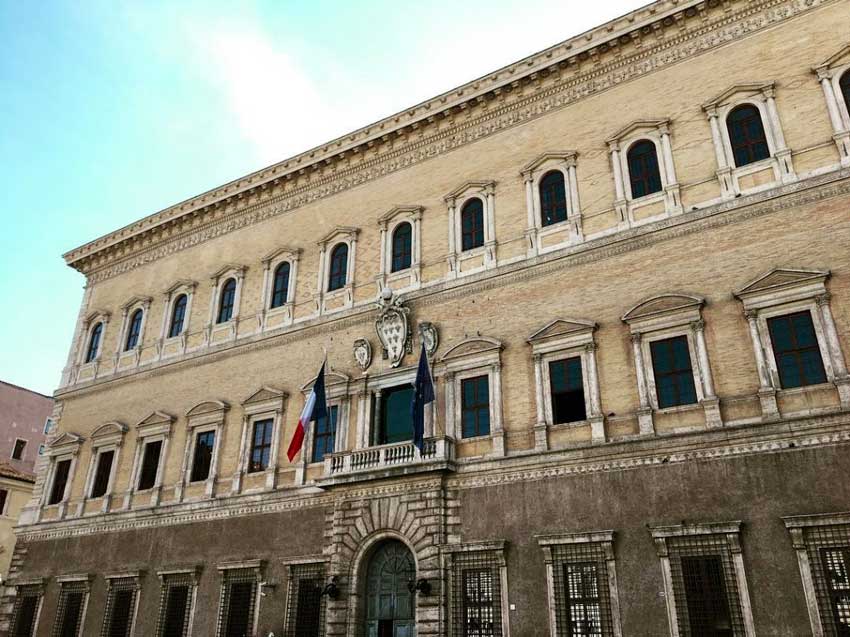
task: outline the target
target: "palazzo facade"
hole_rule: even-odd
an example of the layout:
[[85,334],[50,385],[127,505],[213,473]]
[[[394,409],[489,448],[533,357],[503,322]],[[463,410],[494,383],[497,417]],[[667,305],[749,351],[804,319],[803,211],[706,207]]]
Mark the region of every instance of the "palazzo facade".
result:
[[[850,629],[850,4],[847,0],[662,0],[350,134],[171,207],[69,252],[65,261],[86,276],[85,293],[52,418],[56,426],[39,464],[33,499],[24,510],[0,609],[0,633],[21,636],[367,637],[849,635]],[[284,454],[326,351],[328,409],[292,463]],[[427,409],[423,450],[412,446],[409,407],[421,344],[429,356],[437,398]]]

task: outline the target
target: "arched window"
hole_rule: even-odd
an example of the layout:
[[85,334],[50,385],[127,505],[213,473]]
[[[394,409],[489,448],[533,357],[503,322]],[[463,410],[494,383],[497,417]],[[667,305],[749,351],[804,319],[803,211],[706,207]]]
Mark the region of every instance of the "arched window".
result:
[[183,294],[176,299],[173,308],[171,322],[168,335],[169,338],[178,336],[182,333],[184,324],[187,305],[187,296]]
[[341,243],[334,247],[331,253],[328,286],[328,291],[332,291],[340,289],[346,285],[347,279],[348,251],[348,245],[345,243]]
[[845,72],[840,81],[840,86],[844,101],[849,113],[850,111],[850,70]]
[[126,338],[124,351],[128,351],[134,348],[138,345],[141,329],[143,314],[143,309],[136,309],[133,313],[130,320]]
[[482,199],[474,198],[468,201],[463,207],[461,213],[462,249],[464,252],[484,245],[484,212]]
[[217,319],[217,323],[223,323],[231,320],[233,314],[235,301],[236,287],[236,282],[234,278],[229,278],[222,287]]
[[103,323],[99,322],[94,327],[91,332],[86,355],[85,360],[86,363],[92,362],[98,355],[103,328]]
[[727,116],[727,128],[736,166],[741,167],[770,157],[770,152],[760,112],[756,107],[750,104],[746,104],[737,107]]
[[627,156],[632,198],[637,199],[661,191],[662,187],[656,145],[651,140],[643,140],[634,144],[628,152]]
[[391,272],[396,272],[410,268],[412,259],[412,228],[410,223],[405,222],[398,225],[393,233],[392,242],[392,255]]
[[276,268],[274,274],[270,307],[275,308],[282,306],[288,301],[288,292],[290,273],[290,263],[285,261]]
[[562,171],[554,170],[548,173],[540,180],[539,187],[541,218],[541,223],[543,227],[548,226],[563,221],[567,219],[567,208],[565,182]]

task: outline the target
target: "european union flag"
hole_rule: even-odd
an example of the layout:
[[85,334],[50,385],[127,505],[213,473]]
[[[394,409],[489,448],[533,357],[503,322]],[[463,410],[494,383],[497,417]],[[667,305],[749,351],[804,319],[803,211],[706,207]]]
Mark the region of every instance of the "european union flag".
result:
[[434,388],[429,368],[425,346],[423,342],[420,356],[416,378],[414,386],[414,393],[411,405],[413,429],[413,442],[422,452],[424,433],[424,422],[425,406],[435,400]]

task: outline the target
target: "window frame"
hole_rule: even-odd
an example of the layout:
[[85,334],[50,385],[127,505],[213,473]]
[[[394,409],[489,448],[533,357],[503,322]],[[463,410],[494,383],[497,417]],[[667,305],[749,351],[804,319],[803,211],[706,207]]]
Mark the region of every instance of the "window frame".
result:
[[165,629],[168,595],[170,589],[184,586],[188,587],[186,614],[188,618],[183,628],[183,633],[181,637],[188,637],[193,634],[193,629],[198,585],[202,569],[201,565],[193,568],[181,568],[158,570],[157,575],[160,582],[160,599],[155,636],[162,637]]
[[[485,202],[481,197],[475,196],[466,199],[463,203],[459,210],[461,247],[461,253],[469,253],[478,250],[482,250],[486,241],[485,236],[486,211]],[[473,223],[470,231],[468,231],[466,222],[467,212],[475,205],[475,209],[472,213],[475,223]],[[469,237],[469,247],[467,247],[467,238]],[[480,225],[477,223],[480,215]]]
[[129,627],[125,637],[133,637],[136,627],[141,594],[141,584],[140,579],[143,574],[139,571],[131,571],[129,572],[115,573],[103,575],[107,585],[107,594],[101,630],[102,637],[110,637],[110,624],[113,616],[116,593],[123,590],[133,591],[132,608]]
[[[115,490],[115,482],[118,468],[121,458],[120,454],[127,428],[125,424],[115,421],[111,421],[100,426],[91,433],[91,450],[84,492],[85,499],[80,512],[84,514],[86,502],[99,499],[103,501],[99,511],[93,512],[93,514],[102,513],[109,511]],[[92,494],[96,480],[101,456],[110,451],[114,453],[110,469],[105,493],[101,496],[93,496]]]
[[[231,494],[265,491],[275,489],[277,482],[277,474],[279,467],[279,454],[288,397],[287,393],[270,386],[263,386],[242,402],[242,429],[241,433],[239,462],[233,477],[231,488]],[[268,465],[263,471],[249,472],[249,467],[253,432],[255,423],[264,420],[272,420],[272,434]],[[247,479],[253,486],[248,489],[243,489]],[[255,484],[260,480],[256,476],[265,476],[260,485]]]
[[9,629],[9,635],[16,635],[18,631],[18,623],[20,619],[22,600],[27,597],[34,597],[36,600],[36,606],[31,631],[28,637],[35,637],[39,628],[46,584],[45,578],[16,578],[14,585],[15,589],[15,599]]
[[258,627],[261,595],[261,584],[264,580],[263,573],[265,564],[264,560],[247,560],[239,562],[230,562],[219,564],[217,568],[220,580],[219,591],[219,600],[216,624],[216,637],[223,637],[225,633],[230,603],[229,596],[230,592],[229,585],[233,583],[248,582],[252,583],[252,595],[249,631],[250,635]]
[[123,348],[124,353],[134,350],[141,347],[141,341],[143,336],[142,329],[145,317],[144,309],[136,308],[129,315],[124,341]]
[[[16,437],[14,442],[10,456],[10,460],[24,461],[24,457],[29,440],[22,438]],[[16,451],[18,442],[24,442],[23,447],[21,453],[21,457],[17,458],[15,456]]]
[[[294,635],[299,619],[298,611],[299,607],[299,594],[302,580],[319,579],[323,584],[327,577],[328,561],[324,557],[300,558],[292,561],[284,560],[287,572],[286,611],[283,635]],[[325,620],[327,608],[327,596],[320,594],[319,623],[318,637],[323,637],[325,633]]]
[[508,599],[508,571],[504,554],[506,546],[504,539],[491,541],[446,545],[445,552],[448,575],[447,588],[447,616],[451,635],[461,636],[465,634],[465,630],[454,621],[462,616],[463,605],[459,613],[456,607],[463,596],[463,573],[467,570],[491,570],[493,581],[499,586],[499,595],[492,598],[494,615],[499,617],[501,631],[499,635],[510,636],[510,615]]
[[[583,241],[584,237],[577,179],[577,153],[573,151],[549,151],[539,156],[524,166],[520,172],[525,185],[527,218],[526,225],[526,235],[527,243],[526,256],[530,258],[540,254],[557,250]],[[543,225],[540,185],[544,177],[555,170],[563,175],[567,210],[567,219],[548,225]]]
[[[243,265],[235,264],[227,264],[211,275],[210,280],[211,289],[209,313],[209,318],[205,334],[205,344],[209,345],[219,341],[215,338],[223,333],[226,340],[235,340],[241,312],[241,300],[244,281],[248,267]],[[224,287],[231,278],[235,281],[233,308],[230,318],[225,321],[219,321],[222,298]]]
[[[495,220],[495,181],[471,181],[465,183],[444,197],[448,210],[448,278],[456,278],[496,267],[497,263],[497,246]],[[461,211],[471,199],[478,199],[482,201],[483,245],[464,250],[462,242],[463,232]],[[463,262],[472,262],[471,266],[466,270],[463,266]]]
[[[313,432],[310,454],[311,456],[311,464],[318,463],[323,463],[326,455],[337,452],[336,445],[336,441],[340,412],[340,404],[327,404],[328,418],[332,413],[336,413],[333,419],[333,432],[332,437],[330,434],[324,433],[320,436],[317,430],[318,426],[318,420],[312,424]],[[320,437],[322,438],[333,438],[333,443],[330,451],[325,450],[320,458],[316,457],[317,448],[316,445]]]
[[[294,319],[294,309],[296,300],[298,267],[302,251],[298,248],[284,246],[268,254],[262,259],[263,269],[263,282],[261,303],[262,309],[259,315],[262,331],[290,325]],[[289,263],[289,276],[286,299],[284,303],[276,307],[272,307],[275,283],[275,275],[277,271],[284,263]]]
[[[338,412],[334,453],[344,452],[348,447],[349,441],[349,427],[351,407],[351,379],[345,374],[335,371],[325,370],[325,383],[326,403],[327,407],[338,406]],[[306,484],[308,467],[322,465],[329,469],[332,455],[327,453],[323,462],[312,463],[312,457],[314,426],[309,426],[305,432],[305,436],[299,458],[294,461],[296,467],[295,484]],[[300,388],[302,398],[305,403],[317,379],[313,378]],[[364,431],[371,431],[369,420],[371,413],[369,409],[361,401],[362,414],[364,414]],[[379,386],[373,384],[377,379],[370,379],[370,385],[374,390]],[[365,400],[368,394],[364,393],[360,396]],[[366,447],[373,446],[367,442]]]
[[[174,417],[159,411],[155,411],[135,426],[136,435],[134,459],[130,475],[130,480],[124,500],[123,509],[128,510],[140,500],[140,506],[158,506],[160,502],[164,478],[168,459],[169,445]],[[145,489],[138,489],[146,445],[158,441],[162,443],[160,450],[156,476],[152,487]],[[142,501],[145,497],[149,498],[147,502]]]
[[[379,291],[388,286],[396,290],[417,289],[421,284],[421,227],[423,207],[415,205],[401,205],[393,208],[380,217],[377,224],[381,235],[381,250],[380,269],[377,282]],[[409,267],[401,270],[392,271],[393,257],[393,240],[395,232],[402,223],[408,223],[411,227],[411,262]]]
[[340,241],[332,246],[329,252],[328,276],[326,290],[329,294],[343,289],[348,285],[349,273],[348,267],[350,254],[350,247],[348,243],[344,241]]
[[[646,348],[648,352],[649,363],[648,367],[651,371],[649,381],[653,391],[652,395],[655,399],[654,406],[658,411],[662,413],[692,406],[700,403],[701,388],[698,389],[697,382],[699,378],[699,369],[695,370],[694,359],[696,353],[693,339],[689,338],[687,332],[679,333],[679,329],[663,335],[655,335],[651,338],[646,339]],[[689,371],[690,379],[694,394],[695,402],[677,402],[676,404],[661,406],[662,399],[659,394],[659,376],[670,376],[684,374]],[[688,368],[677,369],[667,373],[659,373],[658,367],[661,361],[657,360],[654,346],[666,343],[681,342],[683,338],[688,356]]]
[[[230,405],[223,401],[213,400],[199,403],[190,409],[186,414],[187,424],[180,479],[175,489],[175,499],[179,502],[186,500],[186,491],[191,485],[204,484],[203,494],[194,499],[212,498],[215,494],[215,489],[218,478],[218,469],[220,452],[226,418]],[[205,480],[197,481],[192,481],[198,434],[214,432],[214,442],[210,463],[209,474]]]
[[[625,152],[626,165],[628,169],[629,185],[629,195],[631,200],[641,199],[662,192],[664,187],[662,178],[661,167],[657,145],[652,139],[636,139]],[[643,173],[639,175],[634,174],[633,153],[639,158]],[[645,184],[646,192],[636,195],[635,190],[637,184]],[[654,162],[654,173],[651,169],[648,158],[652,158]],[[637,154],[637,149],[642,147],[650,150]],[[653,189],[653,179],[657,179],[657,187]]]
[[[83,323],[81,332],[82,336],[79,348],[75,373],[75,377],[72,382],[77,382],[80,380],[79,375],[81,368],[93,368],[93,376],[96,376],[102,357],[104,349],[105,337],[109,321],[111,317],[111,313],[101,310],[96,310],[88,315]],[[88,357],[91,347],[92,335],[98,324],[101,324],[101,329],[97,347],[92,358]]]
[[[162,293],[164,303],[160,339],[165,343],[181,342],[181,347],[179,353],[185,353],[186,341],[189,331],[194,298],[198,283],[192,280],[178,280]],[[175,307],[180,296],[186,296],[186,304],[183,321],[180,331],[172,336],[172,331]],[[160,358],[166,353],[161,351]]]
[[[316,301],[318,314],[343,310],[352,307],[354,302],[353,294],[356,278],[356,264],[357,242],[360,229],[355,227],[337,226],[317,243],[320,250],[316,292],[314,297]],[[346,277],[345,284],[341,287],[333,290],[329,289],[331,270],[331,253],[342,243],[347,244]]]
[[[68,510],[79,454],[82,447],[83,439],[74,433],[66,431],[57,438],[50,442],[46,452],[48,463],[44,485],[40,498],[40,506],[37,516],[39,522],[43,517],[45,510],[56,510],[55,519],[60,520],[64,518]],[[64,460],[70,460],[69,472],[62,499],[58,502],[50,504],[51,495],[54,487],[57,464]]]
[[[754,104],[750,102],[742,102],[729,111],[724,119],[724,123],[734,168],[740,169],[770,159],[772,151],[768,138],[767,130],[761,110]],[[748,130],[750,122],[757,122],[762,135],[761,139],[751,137]],[[739,144],[732,135],[733,127],[739,127],[741,132],[747,138]],[[755,147],[763,143],[767,154],[763,157],[755,158]],[[739,163],[738,150],[746,150],[748,157],[743,163]],[[745,117],[741,116],[733,120],[733,116],[737,116],[745,111],[750,114]]]
[[51,632],[54,637],[58,637],[64,618],[64,613],[59,612],[64,610],[62,598],[75,592],[81,592],[83,597],[80,611],[76,637],[81,637],[85,626],[88,607],[90,596],[92,576],[85,574],[83,575],[68,575],[56,577],[56,581],[60,586],[57,607],[57,612]]
[[0,517],[8,517],[7,512],[10,502],[10,490],[4,486],[0,486]]
[[[117,347],[116,355],[117,359],[116,369],[122,368],[122,363],[134,366],[139,365],[141,351],[144,347],[144,341],[150,308],[152,301],[151,297],[134,296],[121,306],[122,314],[122,325]],[[138,334],[135,344],[129,347],[129,340],[133,330],[133,320],[141,310]]]
[[812,69],[822,87],[833,132],[833,136],[840,158],[840,166],[850,167],[850,105],[841,85],[843,77],[850,79],[850,44],[846,44],[842,48],[819,65]]

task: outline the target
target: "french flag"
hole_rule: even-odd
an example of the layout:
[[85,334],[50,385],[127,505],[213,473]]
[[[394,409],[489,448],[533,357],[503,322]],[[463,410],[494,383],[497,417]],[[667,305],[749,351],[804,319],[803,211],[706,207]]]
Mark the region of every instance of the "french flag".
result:
[[325,391],[325,368],[326,362],[323,362],[322,366],[302,411],[295,431],[287,451],[287,455],[290,462],[292,462],[301,449],[306,433],[307,428],[310,423],[326,416],[327,411]]

